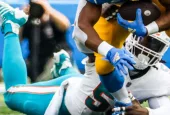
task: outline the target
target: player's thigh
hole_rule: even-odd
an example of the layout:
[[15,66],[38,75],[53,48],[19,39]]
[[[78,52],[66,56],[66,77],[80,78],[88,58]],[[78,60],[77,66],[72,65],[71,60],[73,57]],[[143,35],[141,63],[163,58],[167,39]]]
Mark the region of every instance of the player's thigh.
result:
[[117,22],[117,20],[113,19],[109,21],[107,21],[104,17],[100,17],[100,18],[96,24],[95,24],[94,28],[102,40],[106,41],[107,42],[117,48],[122,48],[125,41],[129,34],[129,32],[121,27]]
[[[94,28],[102,40],[103,40],[109,43],[110,44],[111,44],[113,37],[113,25],[114,27],[113,23],[106,20],[104,19],[106,18],[101,17],[100,18],[96,24],[95,24]],[[97,53],[95,53],[96,58],[95,62],[96,68],[97,73],[101,75],[104,75],[109,73],[113,71],[114,68],[113,67],[110,63],[110,62],[103,59],[105,58],[101,55]]]
[[59,91],[59,87],[43,87],[33,86],[29,86],[23,85],[25,86],[16,86],[9,88],[9,89],[4,95],[5,102],[10,109],[17,111],[19,111],[26,114],[31,115],[43,115],[51,100],[54,94],[58,89]]
[[[123,28],[119,26],[116,20],[114,20],[108,21],[104,19],[106,18],[101,17],[100,18],[97,23],[96,23],[94,27],[96,31],[99,35],[101,39],[107,42],[113,46],[117,48],[122,48],[126,38],[127,38],[128,34],[129,34],[128,31],[124,30]],[[114,67],[107,61],[102,58],[105,58],[101,55],[97,53],[95,53],[96,59],[95,63],[97,72],[101,75],[107,74],[113,71],[114,69]]]
[[104,60],[104,57],[102,55],[95,53],[96,58],[95,61],[96,70],[99,75],[104,75],[109,73],[113,71],[114,69],[113,65],[108,61]]
[[8,107],[14,110],[19,111],[20,111],[29,115],[29,114],[34,115],[43,115],[50,102],[53,97],[54,93],[58,91],[60,86],[62,82],[69,78],[74,77],[80,77],[79,73],[78,75],[67,75],[48,81],[35,83],[33,84],[24,85],[20,85],[9,88],[9,89],[4,95],[5,101]]

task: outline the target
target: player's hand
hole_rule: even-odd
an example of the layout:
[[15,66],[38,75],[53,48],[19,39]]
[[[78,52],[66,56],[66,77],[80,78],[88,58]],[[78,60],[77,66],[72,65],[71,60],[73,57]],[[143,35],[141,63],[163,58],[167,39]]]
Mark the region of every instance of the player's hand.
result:
[[141,106],[139,102],[135,99],[133,102],[133,105],[132,106],[124,107],[117,107],[112,109],[113,113],[112,115],[149,115],[149,113],[147,109]]
[[107,54],[106,59],[109,60],[112,65],[118,70],[122,72],[123,74],[127,75],[128,73],[124,66],[126,66],[129,70],[133,70],[134,69],[132,65],[136,63],[135,62],[133,58],[133,55],[125,49],[123,47],[122,49],[112,48]]
[[102,17],[103,17],[108,21],[114,19],[118,18],[117,17],[118,7],[119,9],[119,7],[113,4],[106,4],[108,5],[104,5],[102,8],[102,14],[101,12]]
[[52,8],[49,3],[48,0],[31,0],[31,2],[41,5],[46,12],[50,12],[48,11]]
[[128,30],[128,31],[133,33],[137,35],[138,36],[142,36],[143,37],[147,35],[147,30],[144,24],[143,23],[142,15],[141,10],[142,9],[137,9],[136,14],[136,19],[132,22],[128,22],[128,21],[123,19],[119,13],[117,14],[117,18],[118,24],[122,26],[124,28]]

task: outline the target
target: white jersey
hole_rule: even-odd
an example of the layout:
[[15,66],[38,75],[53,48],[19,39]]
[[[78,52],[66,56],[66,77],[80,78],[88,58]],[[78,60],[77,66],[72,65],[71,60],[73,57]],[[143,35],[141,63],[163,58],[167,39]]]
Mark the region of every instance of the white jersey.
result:
[[59,113],[59,109],[61,105],[61,101],[64,96],[63,97],[63,92],[64,88],[66,89],[65,100],[65,105],[71,115],[103,115],[105,111],[106,111],[111,108],[111,105],[113,105],[114,101],[113,102],[114,98],[111,95],[101,84],[98,74],[97,75],[96,70],[94,64],[89,64],[88,67],[86,63],[86,75],[85,73],[84,77],[72,77],[66,80],[62,83],[60,91],[57,91],[55,95],[51,101],[46,111],[46,114],[44,115],[56,115]]
[[[94,64],[93,66],[86,66],[86,74],[82,77],[73,77],[66,80],[63,83],[64,88],[66,88],[65,103],[65,105],[71,115],[103,115],[105,111],[113,107],[113,97],[107,92],[105,88],[101,86],[101,83],[99,77],[96,72]],[[158,68],[151,67],[147,73],[141,77],[133,80],[129,79],[131,78],[127,76],[126,83],[131,83],[131,84],[128,88],[136,98],[140,100],[144,100],[155,97],[166,96],[164,95],[169,96],[170,94],[170,74],[169,70],[164,64],[160,63],[159,63],[155,66]],[[54,96],[48,108],[47,107],[46,115],[57,115],[60,107],[62,98],[63,90],[56,92],[56,96]]]
[[129,79],[131,78],[129,77],[128,76],[126,82],[131,84],[128,88],[129,92],[130,90],[134,96],[139,100],[144,100],[148,99],[152,97],[166,96],[170,96],[170,71],[168,67],[161,63],[157,63],[156,65],[156,69],[155,67],[151,67],[147,73],[141,77],[133,80]]

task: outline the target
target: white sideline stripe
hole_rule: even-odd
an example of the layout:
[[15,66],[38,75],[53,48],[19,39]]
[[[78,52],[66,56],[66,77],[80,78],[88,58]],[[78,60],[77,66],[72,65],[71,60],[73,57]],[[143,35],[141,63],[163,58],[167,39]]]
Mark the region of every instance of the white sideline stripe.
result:
[[0,13],[2,16],[3,12],[10,11],[6,8],[5,8],[1,10]]
[[38,87],[34,86],[19,86],[17,87],[10,87],[12,88],[8,89],[8,92],[12,93],[19,92],[26,92],[39,94],[43,94],[55,92],[60,88],[55,86],[54,87],[50,86],[52,87],[48,86],[50,87],[44,87],[36,86]]
[[0,15],[4,16],[7,12],[8,12],[10,11],[8,10],[6,11]]

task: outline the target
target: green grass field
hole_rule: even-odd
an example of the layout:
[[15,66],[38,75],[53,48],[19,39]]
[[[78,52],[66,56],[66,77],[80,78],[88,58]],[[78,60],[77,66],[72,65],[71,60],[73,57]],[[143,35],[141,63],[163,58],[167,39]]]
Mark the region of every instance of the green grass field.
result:
[[4,100],[3,97],[2,93],[1,95],[0,93],[0,115],[24,115],[24,114],[14,111],[13,111],[9,109],[8,109],[3,100]]

